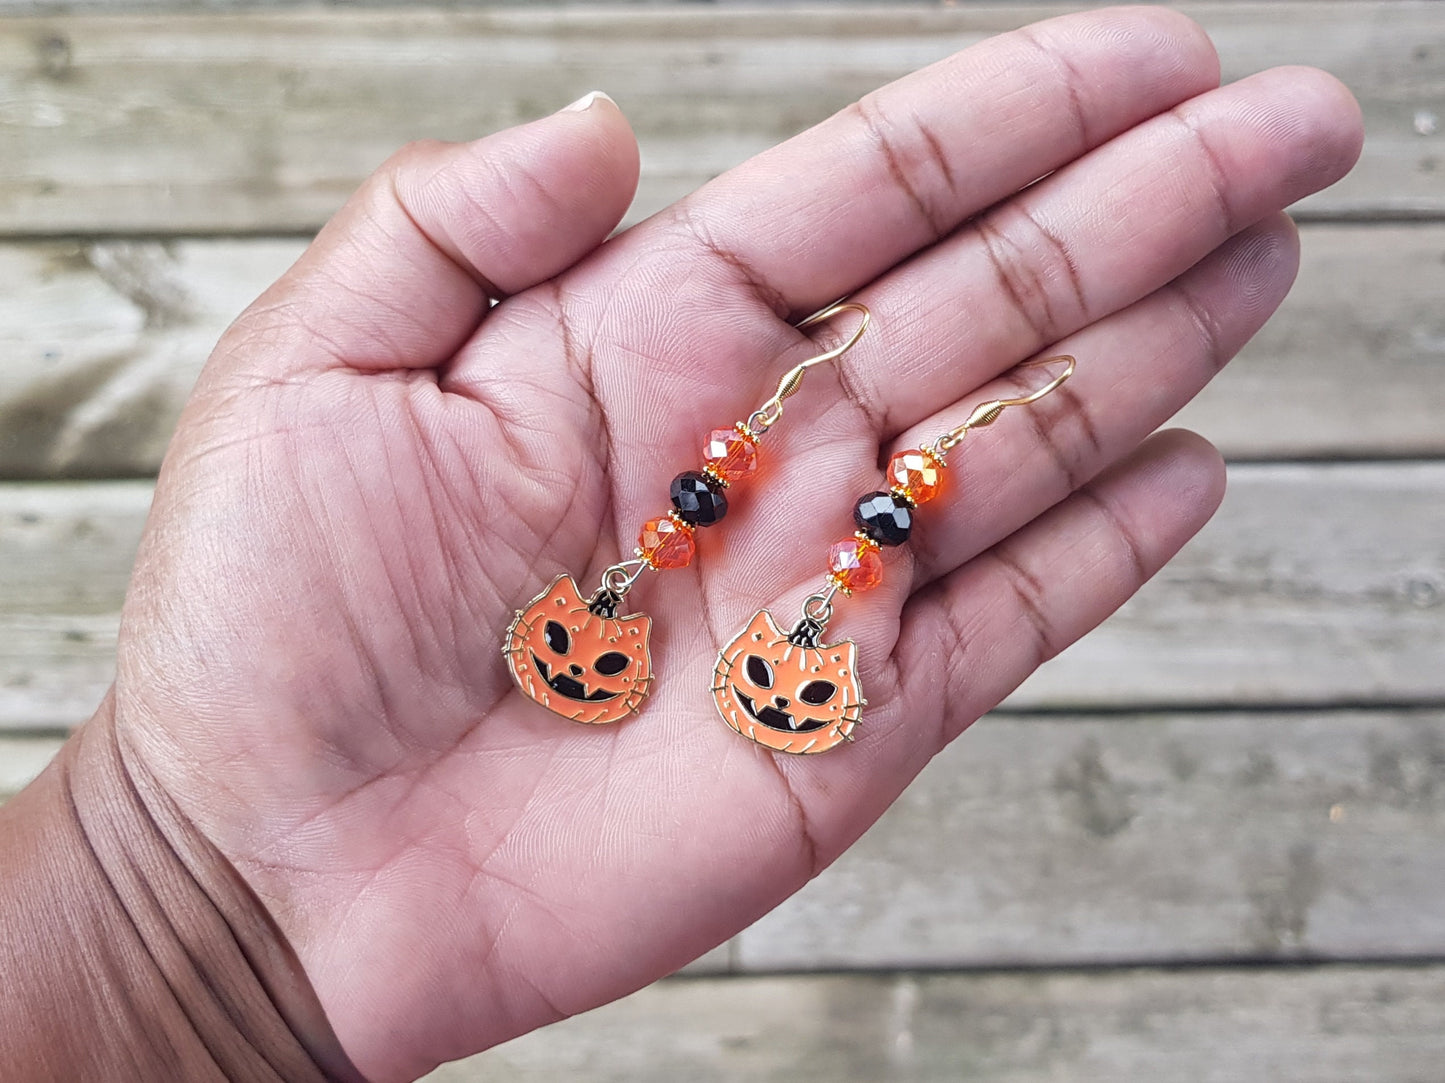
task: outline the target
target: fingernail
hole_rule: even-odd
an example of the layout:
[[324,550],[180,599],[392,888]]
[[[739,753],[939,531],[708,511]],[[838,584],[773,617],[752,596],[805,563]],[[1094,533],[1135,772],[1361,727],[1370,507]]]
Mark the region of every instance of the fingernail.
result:
[[583,112],[590,108],[598,99],[603,99],[616,105],[615,101],[607,94],[600,90],[593,90],[572,103],[564,107],[561,111]]

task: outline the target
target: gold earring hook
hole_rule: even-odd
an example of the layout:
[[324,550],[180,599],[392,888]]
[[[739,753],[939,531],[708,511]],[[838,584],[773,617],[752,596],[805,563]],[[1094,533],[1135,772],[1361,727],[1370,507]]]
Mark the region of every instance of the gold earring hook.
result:
[[861,314],[862,318],[857,328],[842,344],[815,356],[795,366],[783,375],[773,396],[749,416],[745,426],[755,436],[760,436],[779,420],[783,411],[783,401],[799,389],[805,372],[813,366],[831,361],[843,355],[857,343],[871,322],[871,311],[861,303],[844,301],[828,306],[794,325],[800,330],[824,322],[845,311],[854,311]]
[[1061,363],[1065,363],[1065,369],[1045,385],[1025,395],[1013,398],[992,400],[979,404],[961,425],[937,438],[924,449],[941,462],[949,451],[961,441],[970,430],[992,424],[1006,408],[1031,404],[1056,390],[1074,374],[1077,360],[1071,355],[1056,355],[1050,357],[1024,362],[1015,368],[1029,368]]

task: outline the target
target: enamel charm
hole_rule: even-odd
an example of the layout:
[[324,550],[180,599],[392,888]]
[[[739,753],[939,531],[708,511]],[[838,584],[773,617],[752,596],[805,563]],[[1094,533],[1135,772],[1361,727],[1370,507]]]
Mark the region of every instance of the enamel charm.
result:
[[724,721],[738,733],[772,750],[801,754],[823,752],[851,738],[864,704],[856,676],[856,647],[851,639],[827,646],[818,641],[815,623],[806,618],[790,633],[782,633],[768,610],[759,611],[748,626],[720,652],[714,675],[712,697]]
[[651,618],[641,614],[617,617],[618,598],[603,589],[590,602],[582,599],[571,576],[563,574],[516,616],[508,629],[504,651],[513,680],[529,698],[557,714],[577,722],[595,724],[616,722],[639,709],[653,679],[649,646]]
[[651,618],[642,614],[617,615],[628,593],[643,573],[688,567],[696,553],[696,532],[721,523],[729,508],[728,488],[754,474],[759,460],[759,441],[783,416],[784,400],[797,392],[808,368],[839,358],[857,342],[869,324],[870,314],[864,305],[841,301],[800,322],[801,329],[850,310],[861,315],[860,324],[843,343],[794,365],[781,378],[774,393],[744,421],[711,431],[703,441],[704,469],[681,472],[671,481],[671,510],[642,524],[634,558],[613,564],[602,573],[600,586],[590,599],[584,599],[570,575],[560,575],[515,616],[505,635],[503,650],[511,676],[521,692],[537,704],[571,721],[589,724],[614,723],[639,710],[653,682],[649,643]]
[[827,552],[827,575],[823,589],[805,599],[800,620],[788,634],[782,632],[767,609],[758,612],[747,627],[720,651],[710,692],[721,717],[734,731],[771,750],[797,754],[821,753],[853,739],[865,701],[858,684],[856,646],[850,639],[826,646],[821,640],[833,615],[835,595],[870,590],[882,582],[884,572],[883,549],[903,545],[909,540],[917,507],[936,498],[942,486],[946,455],[972,430],[992,424],[1006,408],[1031,404],[1061,386],[1074,372],[1075,358],[1064,354],[1024,363],[1026,367],[1064,363],[1065,369],[1044,386],[1020,397],[990,400],[975,407],[963,423],[924,446],[896,452],[886,465],[889,487],[864,494],[854,503],[854,534],[833,544]]

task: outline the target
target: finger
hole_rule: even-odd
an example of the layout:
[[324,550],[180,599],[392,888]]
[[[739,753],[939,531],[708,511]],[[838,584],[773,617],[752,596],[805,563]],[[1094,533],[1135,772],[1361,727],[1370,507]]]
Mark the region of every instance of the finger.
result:
[[1173,279],[1236,232],[1342,177],[1358,157],[1362,136],[1359,108],[1345,87],[1322,71],[1296,68],[1272,70],[1206,94],[1125,134],[983,216],[974,226],[894,271],[861,296],[881,314],[902,312],[906,318],[879,319],[867,341],[841,362],[848,388],[866,419],[884,439],[922,420],[1012,364],[1143,297]]
[[[851,407],[809,417],[819,394],[800,395],[774,487],[790,479],[802,490],[863,491],[874,486],[872,444],[915,424],[1056,339],[1149,295],[1209,253],[1233,232],[1341,176],[1358,155],[1361,133],[1358,105],[1334,78],[1310,69],[1279,69],[1197,97],[1166,116],[1153,118],[1059,171],[890,273],[859,295],[878,315],[866,337],[838,363],[810,378],[813,388],[840,373]],[[608,407],[614,431],[647,430],[673,454],[688,454],[696,435],[719,416],[743,416],[764,389],[759,368],[780,371],[776,324],[747,318],[747,298],[727,293],[728,261],[701,259],[668,299],[694,311],[708,305],[709,320],[668,315],[669,331],[639,343],[618,326],[619,316],[637,311],[595,282],[572,297],[592,296],[591,310],[614,323],[582,355],[599,358],[589,384]],[[495,350],[488,401],[504,403],[503,416],[525,418],[527,430],[544,431],[528,401],[517,402],[518,380],[504,350]],[[618,465],[624,492],[651,493],[665,482],[666,462],[640,456]],[[770,537],[778,530],[782,508],[761,509],[756,518],[740,503],[735,521]],[[667,267],[629,264],[634,281],[649,276],[660,291]],[[527,390],[527,400],[551,401],[557,378]],[[590,263],[568,280],[597,278],[612,257]],[[712,317],[725,320],[731,334],[718,336]],[[623,506],[629,522],[646,509]],[[787,464],[805,461],[808,472],[799,475]],[[641,386],[676,390],[638,395]]]
[[656,244],[663,234],[728,267],[732,283],[759,296],[780,315],[808,311],[857,288],[908,255],[946,235],[966,218],[1143,120],[1218,84],[1218,60],[1204,32],[1185,16],[1159,8],[1115,8],[1052,19],[986,41],[876,91],[820,125],[728,172],[636,232],[628,245]]
[[[620,220],[635,192],[639,162],[636,141],[622,112],[606,96],[590,96],[549,117],[466,144],[417,143],[404,148],[372,175],[323,229],[295,266],[241,317],[231,336],[264,335],[272,348],[264,353],[268,364],[281,369],[340,366],[364,370],[432,367],[446,361],[475,329],[491,300],[516,292],[562,272],[603,241]],[[257,364],[256,351],[247,351],[247,364]]]
[[1155,435],[1126,460],[1011,536],[913,598],[904,611],[897,647],[888,662],[859,654],[865,693],[873,706],[864,712],[854,745],[821,763],[777,758],[804,813],[818,853],[838,853],[871,823],[936,752],[1019,685],[1037,666],[1089,631],[1127,600],[1202,528],[1217,508],[1224,491],[1224,463],[1210,444],[1192,433],[1177,430]]
[[[1007,409],[993,425],[973,433],[949,455],[942,493],[918,509],[907,547],[886,552],[883,585],[853,603],[858,636],[882,650],[890,650],[900,627],[893,619],[912,593],[945,576],[1036,518],[1133,450],[1202,388],[1266,321],[1287,294],[1298,267],[1298,234],[1289,218],[1281,213],[1240,233],[1166,288],[1058,344],[1081,361],[1069,383],[1026,408]],[[891,450],[923,446],[964,420],[978,402],[1030,390],[1049,379],[1042,370],[1023,370],[988,386],[902,435]],[[819,531],[818,547],[847,531],[846,509],[839,509]],[[887,486],[876,473],[859,479],[849,491],[865,492]]]
[[935,750],[1015,689],[1033,670],[1087,633],[1124,603],[1201,529],[1218,508],[1226,487],[1224,464],[1216,449],[1201,437],[1183,430],[1169,430],[1150,438],[1135,453],[1049,511],[918,595],[904,611],[902,633],[896,649],[901,696],[905,703],[929,695],[924,656],[946,651],[946,707],[936,715],[942,728],[932,736]]
[[[915,511],[908,545],[885,551],[883,585],[848,603],[864,639],[888,651],[897,632],[896,615],[914,590],[947,573],[1028,522],[1128,453],[1195,395],[1268,319],[1288,292],[1298,266],[1298,234],[1289,217],[1280,213],[1241,232],[1175,281],[1141,301],[1057,344],[1079,360],[1067,384],[1029,406],[1006,410],[992,426],[975,431],[948,456],[941,494]],[[835,426],[826,422],[807,434],[811,446],[777,466],[777,489],[808,494],[806,515],[798,516],[794,500],[740,508],[729,544],[728,585],[737,588],[738,601],[718,606],[723,619],[745,619],[749,604],[761,596],[791,613],[823,573],[819,553],[854,529],[850,498],[890,486],[875,460],[871,439],[839,440]],[[925,446],[966,419],[978,403],[1035,389],[1051,378],[1048,370],[1024,369],[987,385],[899,435],[885,454]],[[778,582],[779,553],[798,556],[790,579]],[[815,493],[835,494],[818,508]]]
[[[1131,450],[1185,405],[1267,321],[1292,286],[1299,262],[1298,233],[1286,215],[1281,213],[1240,233],[1183,276],[1143,300],[1061,342],[1060,349],[1079,358],[1079,367],[1067,384],[1027,408],[1007,410],[991,428],[974,433],[949,456],[945,492],[921,509],[907,549],[914,562],[912,578],[900,573],[892,589],[905,592],[946,574],[1062,499]],[[916,426],[897,442],[896,449],[922,445],[967,418],[973,403],[959,404]],[[1022,386],[1036,387],[1048,378],[1042,370],[1024,370],[972,398],[979,402]]]

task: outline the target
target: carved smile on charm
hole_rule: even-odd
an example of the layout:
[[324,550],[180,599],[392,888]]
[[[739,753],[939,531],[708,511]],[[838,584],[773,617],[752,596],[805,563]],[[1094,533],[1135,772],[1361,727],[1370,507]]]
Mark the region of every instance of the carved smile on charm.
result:
[[[598,702],[614,699],[620,693],[599,689],[589,693],[585,685],[567,673],[550,674],[550,667],[533,653],[533,661],[543,681],[556,692],[572,700]],[[574,667],[581,673],[580,667]]]
[[829,724],[826,720],[807,718],[797,722],[792,714],[773,706],[757,708],[753,699],[734,686],[733,693],[745,712],[756,721],[769,728],[782,732],[802,733],[821,728]]
[[719,654],[711,690],[721,718],[736,732],[769,749],[796,754],[817,754],[852,739],[864,706],[856,676],[856,648],[851,640],[828,645],[815,641],[796,641],[779,629],[769,612],[763,609]]
[[616,617],[615,608],[583,600],[570,576],[562,575],[520,612],[509,627],[503,651],[513,680],[524,695],[544,708],[573,721],[591,724],[615,723],[639,709],[653,681],[648,646],[651,622],[643,613]]

